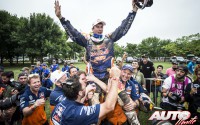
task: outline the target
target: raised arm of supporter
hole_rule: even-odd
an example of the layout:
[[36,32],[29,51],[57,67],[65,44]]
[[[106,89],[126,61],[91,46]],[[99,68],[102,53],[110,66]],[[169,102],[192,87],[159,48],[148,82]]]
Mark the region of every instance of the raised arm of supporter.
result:
[[101,118],[109,112],[113,110],[114,110],[115,105],[117,100],[118,94],[118,85],[120,81],[119,82],[119,77],[118,73],[119,75],[121,71],[116,67],[112,67],[110,71],[113,74],[113,71],[115,71],[116,75],[113,75],[112,76],[109,81],[111,85],[111,87],[106,98],[105,102],[101,104],[100,105],[100,109],[99,118]]
[[101,87],[102,91],[103,89],[106,93],[108,89],[106,84],[97,78],[92,74],[90,74],[86,77],[87,81],[92,81],[99,85]]
[[85,103],[83,102],[87,99],[88,95],[88,94],[92,94],[89,92],[93,92],[93,94],[96,89],[97,88],[92,85],[93,84],[88,84],[90,85],[87,85],[85,93],[85,96],[81,99],[81,103]]
[[[22,113],[23,111],[23,114],[25,117],[31,115],[37,107],[45,104],[45,99],[43,98],[41,99],[37,99],[36,101],[32,106],[28,107],[28,106],[23,108]],[[23,101],[25,101],[24,99]],[[21,102],[20,101],[20,103],[21,103]]]

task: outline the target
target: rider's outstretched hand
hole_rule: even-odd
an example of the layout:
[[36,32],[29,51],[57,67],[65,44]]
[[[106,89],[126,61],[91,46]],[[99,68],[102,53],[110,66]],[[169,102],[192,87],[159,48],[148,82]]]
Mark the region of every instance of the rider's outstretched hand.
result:
[[133,11],[137,12],[138,8],[136,7],[135,2],[136,1],[132,0],[132,3]]
[[54,9],[55,7],[55,12],[56,16],[60,19],[62,18],[61,11],[61,6],[59,5],[59,1],[57,0],[55,0],[55,5]]

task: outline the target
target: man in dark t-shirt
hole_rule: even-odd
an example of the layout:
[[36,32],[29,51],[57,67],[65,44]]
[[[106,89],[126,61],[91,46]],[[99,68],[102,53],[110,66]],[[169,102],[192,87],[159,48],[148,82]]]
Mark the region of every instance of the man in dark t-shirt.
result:
[[[153,62],[152,62],[148,60],[148,56],[144,55],[141,57],[143,58],[141,62],[140,63],[139,69],[141,73],[142,72],[144,74],[144,78],[151,78],[152,76],[152,72],[156,71],[155,70],[154,66],[152,65],[154,65]],[[148,79],[146,82],[146,87],[148,92],[150,93],[150,82]]]

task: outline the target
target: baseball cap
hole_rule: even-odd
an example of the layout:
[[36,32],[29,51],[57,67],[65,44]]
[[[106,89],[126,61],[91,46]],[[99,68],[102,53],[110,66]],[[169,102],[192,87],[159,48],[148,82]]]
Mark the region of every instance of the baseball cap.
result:
[[51,72],[50,80],[54,83],[58,81],[63,75],[66,75],[66,70],[65,72],[59,71],[61,70],[58,70],[54,71],[52,74]]
[[4,67],[2,66],[0,66],[0,72],[4,72]]
[[178,65],[178,62],[176,61],[172,61],[172,64],[174,64]]
[[19,73],[18,78],[22,76],[27,76],[28,78],[28,74],[24,72],[20,73],[20,75]]
[[28,70],[30,69],[28,67],[24,67],[19,71],[23,71]]
[[92,28],[93,27],[98,24],[101,23],[104,25],[106,25],[106,23],[100,19],[98,19],[92,24]]
[[42,66],[47,66],[47,64],[45,63],[43,63]]
[[143,57],[141,58],[147,58],[149,57],[145,54],[141,56]]
[[131,71],[132,73],[133,71],[133,67],[129,64],[127,64],[123,66],[122,69],[123,70],[127,70],[127,69]]

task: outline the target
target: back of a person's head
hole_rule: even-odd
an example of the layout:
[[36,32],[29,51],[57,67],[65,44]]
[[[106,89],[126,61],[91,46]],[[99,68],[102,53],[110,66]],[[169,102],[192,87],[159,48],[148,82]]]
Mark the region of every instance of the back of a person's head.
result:
[[81,74],[84,74],[86,77],[86,72],[84,71],[78,71],[76,75],[77,75],[79,78]]
[[62,83],[62,87],[64,94],[67,98],[67,99],[72,100],[76,100],[78,97],[79,92],[82,88],[82,87],[79,81],[79,77],[75,76],[74,77],[66,80],[66,82]]

